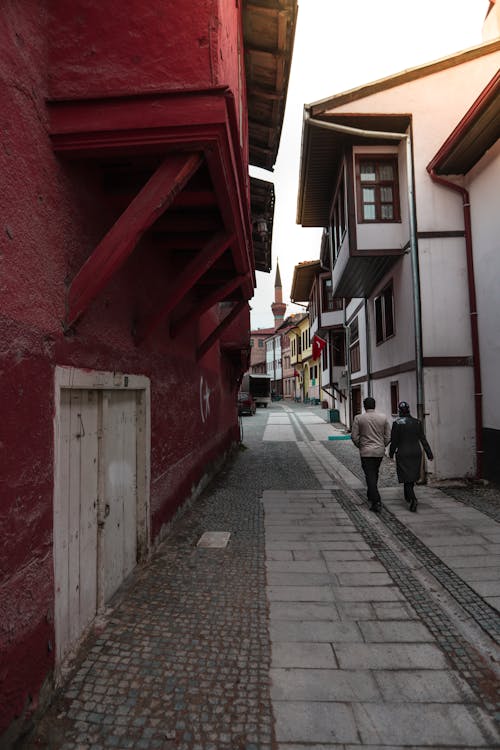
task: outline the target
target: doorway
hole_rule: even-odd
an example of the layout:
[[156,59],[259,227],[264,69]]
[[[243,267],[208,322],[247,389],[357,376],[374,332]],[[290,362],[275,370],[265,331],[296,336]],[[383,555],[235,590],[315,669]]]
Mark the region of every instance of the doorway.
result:
[[361,386],[353,386],[351,392],[351,410],[352,420],[356,415],[361,413]]
[[54,527],[53,533],[55,601],[56,662],[59,666],[78,644],[79,640],[100,610],[107,604],[137,563],[147,555],[149,548],[149,380],[142,377],[76,370],[72,368],[56,368],[55,458]]

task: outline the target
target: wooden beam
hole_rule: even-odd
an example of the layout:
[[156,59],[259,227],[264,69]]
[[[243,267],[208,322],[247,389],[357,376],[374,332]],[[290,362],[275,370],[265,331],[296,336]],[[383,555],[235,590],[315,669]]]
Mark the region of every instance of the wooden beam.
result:
[[177,153],[168,156],[133,200],[95,249],[75,277],[68,291],[67,308],[65,327],[68,328],[74,324],[131,254],[142,236],[167,209],[202,163],[203,157],[202,153]]
[[217,341],[222,333],[233,321],[245,307],[248,304],[246,300],[242,300],[236,304],[221,322],[217,328],[213,331],[197,349],[197,360],[200,360]]
[[135,337],[137,345],[150,335],[165,318],[177,305],[188,292],[235,240],[234,233],[219,232],[213,238],[187,265],[175,280],[175,287],[171,289],[166,302],[159,310],[145,319],[136,326]]
[[190,312],[171,324],[170,331],[172,337],[176,337],[189,323],[198,318],[215,304],[224,300],[227,296],[241,285],[245,278],[244,276],[237,276],[215,290],[212,294],[208,295],[197,303]]

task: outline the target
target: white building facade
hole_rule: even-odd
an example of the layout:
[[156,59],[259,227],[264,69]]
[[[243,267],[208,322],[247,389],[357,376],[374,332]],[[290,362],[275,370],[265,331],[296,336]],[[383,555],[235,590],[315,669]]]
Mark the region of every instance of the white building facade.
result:
[[[306,107],[297,220],[304,226],[323,226],[329,241],[329,258],[323,251],[321,263],[330,265],[333,297],[346,299],[345,313],[349,406],[345,421],[349,425],[366,395],[373,395],[380,410],[395,416],[399,399],[409,401],[413,413],[423,421],[436,459],[428,468],[436,479],[478,475],[486,423],[478,412],[477,376],[481,355],[475,350],[471,325],[470,266],[462,201],[458,195],[432,179],[427,167],[479,94],[488,86],[500,67],[500,41],[496,40],[445,59],[381,80]],[[499,272],[498,225],[492,202],[498,201],[498,155],[493,142],[484,147],[493,149],[470,170],[471,192],[480,196],[473,214],[484,260],[477,282],[484,291],[482,337],[488,373],[498,371],[498,345],[492,330],[499,319],[498,295],[491,292],[493,266]],[[486,420],[497,430],[500,398],[492,393],[493,402]]]

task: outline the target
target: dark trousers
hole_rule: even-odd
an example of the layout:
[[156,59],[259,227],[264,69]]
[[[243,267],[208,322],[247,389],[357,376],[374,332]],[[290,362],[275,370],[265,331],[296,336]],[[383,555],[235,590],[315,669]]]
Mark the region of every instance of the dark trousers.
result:
[[411,501],[416,499],[415,493],[414,490],[414,482],[404,482],[404,496],[406,501],[411,502]]
[[377,507],[381,501],[380,495],[378,489],[379,468],[382,461],[382,457],[361,457],[361,463],[365,475],[367,487],[367,497],[370,504]]

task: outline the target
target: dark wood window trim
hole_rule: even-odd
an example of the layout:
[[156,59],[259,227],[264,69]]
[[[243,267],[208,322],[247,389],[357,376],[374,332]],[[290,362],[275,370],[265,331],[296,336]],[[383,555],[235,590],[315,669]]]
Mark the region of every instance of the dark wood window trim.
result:
[[[397,155],[385,154],[378,154],[360,153],[355,155],[356,192],[357,196],[357,220],[359,224],[390,223],[401,223],[399,192],[398,161]],[[363,188],[374,189],[374,201],[369,204],[374,206],[375,215],[373,219],[364,218],[363,208],[364,204],[363,197]],[[374,164],[376,176],[373,181],[361,181],[361,167],[364,162]],[[384,179],[380,174],[381,166],[391,165],[393,169],[393,179]],[[383,206],[392,206],[392,218],[382,218]],[[392,189],[392,201],[384,200],[383,192],[384,188]]]
[[395,417],[398,413],[399,395],[399,381],[391,381],[390,386],[391,408],[391,415]]
[[387,340],[393,337],[396,331],[395,322],[395,313],[393,285],[391,281],[374,300],[375,337],[377,346],[382,344]]

